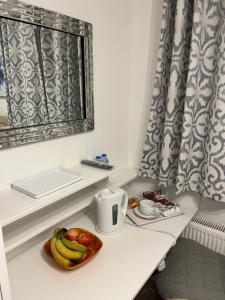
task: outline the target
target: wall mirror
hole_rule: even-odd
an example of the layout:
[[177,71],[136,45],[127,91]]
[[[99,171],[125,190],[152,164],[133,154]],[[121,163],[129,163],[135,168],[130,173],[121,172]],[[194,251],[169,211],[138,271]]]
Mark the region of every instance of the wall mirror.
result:
[[92,43],[92,24],[83,21],[14,0],[0,1],[0,149],[6,148],[89,131],[94,129],[93,88]]

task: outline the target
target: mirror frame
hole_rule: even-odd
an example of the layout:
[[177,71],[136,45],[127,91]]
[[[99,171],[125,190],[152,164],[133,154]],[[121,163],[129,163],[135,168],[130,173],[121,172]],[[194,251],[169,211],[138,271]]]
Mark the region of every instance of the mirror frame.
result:
[[92,43],[93,36],[92,33],[92,24],[61,14],[15,0],[0,0],[0,17],[3,17],[50,28],[78,35],[84,37],[84,75],[85,97],[85,110],[86,118],[84,119],[58,123],[53,123],[44,125],[32,126],[20,128],[0,127],[0,149],[22,145],[51,139],[90,131],[94,129],[94,115],[93,92],[93,66]]

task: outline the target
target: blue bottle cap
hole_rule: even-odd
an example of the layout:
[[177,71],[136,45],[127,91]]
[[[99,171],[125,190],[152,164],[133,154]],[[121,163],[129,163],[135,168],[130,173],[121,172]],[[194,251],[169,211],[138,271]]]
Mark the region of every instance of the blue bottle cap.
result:
[[96,159],[97,160],[101,160],[101,156],[96,156],[95,160]]
[[106,153],[102,153],[101,156],[102,157],[107,157],[107,154]]

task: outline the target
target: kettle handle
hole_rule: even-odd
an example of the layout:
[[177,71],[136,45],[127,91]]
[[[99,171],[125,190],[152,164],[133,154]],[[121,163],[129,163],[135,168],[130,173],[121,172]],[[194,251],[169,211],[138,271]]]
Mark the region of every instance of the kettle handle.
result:
[[125,217],[127,209],[128,203],[128,195],[126,191],[123,196],[123,199],[121,207],[122,212],[124,216]]

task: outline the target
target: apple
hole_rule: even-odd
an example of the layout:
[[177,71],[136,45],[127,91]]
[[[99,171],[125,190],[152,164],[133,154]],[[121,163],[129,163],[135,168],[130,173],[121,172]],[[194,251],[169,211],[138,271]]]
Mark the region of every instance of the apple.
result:
[[73,241],[73,240],[77,240],[80,233],[80,231],[76,228],[72,228],[66,231],[64,235],[66,239]]
[[90,234],[83,232],[81,233],[80,233],[77,240],[78,242],[79,243],[86,246],[90,245],[90,244],[92,241],[92,236]]

